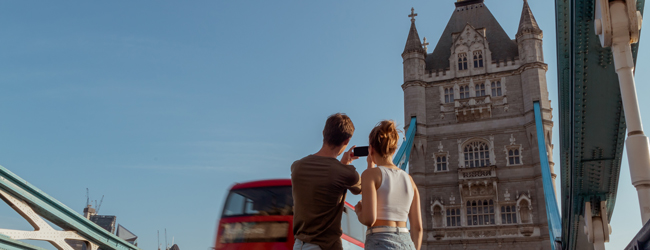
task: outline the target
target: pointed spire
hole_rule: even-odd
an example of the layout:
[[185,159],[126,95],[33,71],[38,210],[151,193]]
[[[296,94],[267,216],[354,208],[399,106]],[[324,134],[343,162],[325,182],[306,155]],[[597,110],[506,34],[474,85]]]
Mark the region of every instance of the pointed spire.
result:
[[407,40],[403,54],[410,52],[417,52],[426,53],[423,48],[423,46],[420,40],[415,24],[415,19],[414,17],[418,15],[414,12],[414,8],[411,9],[411,13],[409,16],[411,19],[411,25]]
[[534,17],[527,0],[524,0],[524,4],[523,6],[522,13],[518,30],[517,35],[518,36],[526,32],[526,33],[541,34],[542,32],[539,26]]
[[427,40],[425,36],[423,39],[423,48],[426,53],[428,50],[428,45],[431,43],[427,42]]

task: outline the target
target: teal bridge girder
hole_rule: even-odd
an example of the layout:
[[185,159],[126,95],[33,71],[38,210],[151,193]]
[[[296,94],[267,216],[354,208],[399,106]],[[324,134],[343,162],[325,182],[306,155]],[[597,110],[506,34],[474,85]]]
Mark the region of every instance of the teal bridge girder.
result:
[[[583,232],[585,203],[598,204],[602,201],[606,201],[607,219],[611,220],[615,204],[622,156],[624,148],[626,126],[618,77],[615,71],[611,48],[603,48],[594,30],[595,0],[556,0],[556,18],[560,136],[562,223],[562,249],[593,249],[594,245],[587,241],[587,237]],[[637,0],[637,10],[643,13],[645,0]],[[632,53],[636,64],[638,44],[632,44]]]
[[416,117],[412,117],[406,134],[405,135],[404,141],[397,152],[393,160],[393,164],[406,171],[406,167],[409,161],[410,153],[413,146],[415,137],[417,124],[416,121]]
[[[0,198],[13,208],[34,227],[35,231],[28,231],[5,229],[0,228],[0,250],[45,250],[42,248],[19,241],[21,239],[43,240],[51,243],[58,249],[65,250],[74,249],[64,241],[67,240],[79,240],[87,243],[87,249],[94,250],[98,249],[109,250],[140,250],[139,248],[114,235],[76,212],[4,167],[0,166]],[[41,218],[46,219],[64,230],[55,230]]]

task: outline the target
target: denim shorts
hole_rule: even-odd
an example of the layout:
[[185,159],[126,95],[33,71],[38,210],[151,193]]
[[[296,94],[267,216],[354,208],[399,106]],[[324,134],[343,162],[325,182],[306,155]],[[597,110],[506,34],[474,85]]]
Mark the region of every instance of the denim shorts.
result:
[[293,250],[321,250],[320,246],[310,243],[306,243],[298,239],[295,239]]
[[[396,232],[389,232],[371,233],[366,236],[365,247],[364,249],[371,250],[415,250],[415,246],[410,236],[410,233],[404,232],[397,232],[397,229]],[[396,228],[394,227],[384,226],[372,227],[375,228]]]

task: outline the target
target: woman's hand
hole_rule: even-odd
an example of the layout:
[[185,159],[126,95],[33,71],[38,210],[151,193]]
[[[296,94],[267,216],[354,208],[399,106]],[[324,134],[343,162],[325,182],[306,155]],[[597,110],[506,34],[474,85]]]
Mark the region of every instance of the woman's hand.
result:
[[367,161],[368,165],[367,164],[367,169],[374,168],[375,165],[373,159],[373,153],[372,146],[369,146],[368,151]]

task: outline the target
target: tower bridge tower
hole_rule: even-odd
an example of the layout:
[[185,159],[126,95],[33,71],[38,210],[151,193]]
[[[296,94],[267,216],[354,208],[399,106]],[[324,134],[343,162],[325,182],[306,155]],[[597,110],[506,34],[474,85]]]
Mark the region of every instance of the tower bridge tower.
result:
[[[423,249],[551,249],[545,207],[540,160],[535,127],[533,103],[537,101],[541,105],[547,150],[552,153],[551,132],[553,124],[546,82],[547,66],[544,62],[542,43],[543,34],[526,0],[523,1],[523,8],[515,39],[509,37],[489,10],[483,0],[458,0],[448,23],[432,53],[425,52],[416,27],[416,14],[412,10],[410,28],[403,54],[405,117],[406,126],[418,126],[409,164],[409,170],[421,193],[424,230]],[[409,124],[412,117],[417,117],[417,124]],[[553,173],[552,154],[549,153],[550,166]]]

